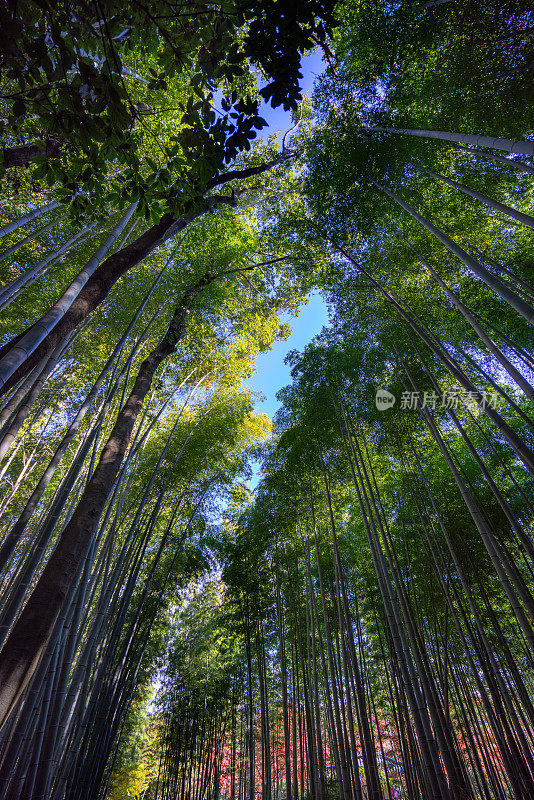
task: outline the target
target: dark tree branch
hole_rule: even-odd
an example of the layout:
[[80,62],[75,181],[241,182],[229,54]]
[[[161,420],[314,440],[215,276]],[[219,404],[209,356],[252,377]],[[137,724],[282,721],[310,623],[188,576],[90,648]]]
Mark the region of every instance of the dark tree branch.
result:
[[4,169],[9,169],[17,167],[27,167],[29,163],[39,157],[43,157],[47,159],[60,157],[61,145],[60,140],[54,139],[48,139],[43,147],[34,143],[10,148],[3,147],[3,160],[2,165]]
[[295,156],[294,151],[283,150],[280,154],[270,161],[254,167],[250,167],[242,170],[232,170],[220,176],[215,177],[210,180],[207,185],[207,190],[214,188],[235,180],[241,179],[245,179],[252,176],[261,174],[275,166]]

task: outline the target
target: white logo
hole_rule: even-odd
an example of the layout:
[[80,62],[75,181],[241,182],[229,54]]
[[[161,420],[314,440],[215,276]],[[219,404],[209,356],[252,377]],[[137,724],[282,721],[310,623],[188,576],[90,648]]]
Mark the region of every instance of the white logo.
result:
[[377,409],[381,411],[387,409],[391,407],[395,404],[396,400],[395,396],[387,390],[383,389],[379,389],[376,393],[375,400]]

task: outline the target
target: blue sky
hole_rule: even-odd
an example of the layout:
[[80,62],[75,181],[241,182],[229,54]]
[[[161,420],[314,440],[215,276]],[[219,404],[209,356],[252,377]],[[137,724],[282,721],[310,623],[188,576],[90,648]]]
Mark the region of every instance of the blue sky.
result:
[[[283,362],[289,350],[302,350],[328,321],[326,304],[318,291],[309,296],[309,303],[302,306],[298,317],[284,317],[292,329],[292,333],[286,341],[275,342],[271,350],[259,356],[256,361],[256,371],[246,385],[260,392],[265,397],[256,404],[256,410],[268,414],[272,419],[279,406],[276,396],[277,392],[291,381],[290,370]],[[283,133],[291,127],[291,114],[281,108],[273,109],[268,105],[264,105],[259,112],[269,124],[260,134],[265,138],[278,131]],[[301,69],[303,75],[301,86],[304,92],[310,93],[316,76],[323,72],[325,66],[319,50],[303,59]],[[254,475],[250,486],[255,487],[259,479],[258,466],[256,463],[253,467]]]
[[[289,322],[293,332],[287,340],[275,342],[271,350],[258,356],[256,360],[256,371],[245,385],[257,391],[262,393],[263,399],[259,398],[255,405],[255,411],[265,413],[272,419],[280,406],[275,394],[282,388],[291,382],[290,369],[283,361],[289,351],[295,349],[302,351],[310,341],[328,322],[327,307],[321,295],[316,291],[309,296],[309,304],[302,306],[298,317],[287,317],[283,320]],[[261,477],[259,463],[254,461],[251,465],[253,474],[249,484],[250,489],[255,489]]]
[[314,293],[310,296],[308,305],[302,307],[298,317],[287,317],[283,320],[288,322],[293,331],[290,337],[285,341],[276,341],[271,350],[258,356],[256,363],[256,373],[246,382],[248,386],[260,392],[265,396],[265,400],[259,402],[256,406],[257,410],[267,414],[272,418],[279,406],[275,396],[278,390],[291,382],[290,369],[283,361],[290,350],[303,350],[308,343],[322,328],[328,321],[326,304],[319,293]]
[[[274,109],[269,105],[264,104],[260,110],[260,115],[268,122],[268,127],[264,128],[260,134],[261,138],[266,138],[276,131],[283,133],[292,127],[291,113],[284,111],[282,106]],[[321,51],[318,48],[316,51],[303,58],[301,64],[301,72],[303,76],[300,82],[301,89],[304,93],[311,94],[315,78],[323,72],[325,68],[325,64],[323,60]]]
[[[306,345],[321,329],[328,322],[326,306],[322,298],[317,292],[309,298],[309,304],[302,307],[298,317],[288,317],[283,320],[289,322],[293,332],[288,340],[276,342],[271,350],[259,356],[256,361],[257,369],[253,377],[246,384],[264,394],[266,399],[257,406],[258,410],[268,414],[272,418],[279,406],[275,396],[277,391],[290,382],[290,370],[284,363],[284,359],[289,351],[295,349],[302,350]],[[280,108],[274,109],[269,105],[263,105],[259,112],[269,124],[261,133],[262,137],[266,138],[279,130],[282,134],[292,126],[291,113]],[[325,67],[320,50],[314,52],[302,59],[301,66],[302,77],[301,88],[305,93],[311,93],[316,76],[322,73]]]

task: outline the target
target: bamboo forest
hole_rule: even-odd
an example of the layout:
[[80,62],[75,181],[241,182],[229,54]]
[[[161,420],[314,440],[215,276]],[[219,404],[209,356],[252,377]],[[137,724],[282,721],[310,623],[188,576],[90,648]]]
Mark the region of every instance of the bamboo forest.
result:
[[0,800],[532,800],[534,793],[534,4],[524,0],[0,0]]

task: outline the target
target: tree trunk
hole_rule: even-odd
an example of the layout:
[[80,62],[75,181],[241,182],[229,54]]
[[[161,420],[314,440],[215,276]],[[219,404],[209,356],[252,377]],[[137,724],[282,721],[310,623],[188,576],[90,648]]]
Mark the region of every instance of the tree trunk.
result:
[[8,223],[1,228],[0,229],[0,238],[16,230],[32,220],[41,216],[57,208],[62,204],[58,201],[54,201],[47,205],[40,207],[28,212],[24,215]]
[[[213,212],[221,205],[236,206],[239,194],[247,190],[234,191],[230,196],[221,195],[198,196],[192,204],[197,209],[176,219],[168,212],[159,221],[129,245],[121,249],[103,261],[85,284],[68,309],[51,331],[46,334],[34,350],[0,387],[0,397],[21,380],[45,354],[49,352],[104,301],[115,284],[123,275],[140,262],[156,248],[188,226],[191,222],[209,212]],[[260,174],[287,159],[287,155],[283,154],[276,158],[260,165],[242,170],[235,170],[209,180],[206,187],[207,191],[231,181],[246,178]],[[0,362],[31,329],[30,328],[0,348]],[[58,203],[26,215],[25,222],[46,210],[57,207]],[[18,227],[24,222],[18,220],[11,225]],[[204,207],[198,208],[200,203],[204,203]]]
[[441,242],[449,251],[455,255],[480,278],[500,297],[505,301],[527,320],[530,324],[534,324],[534,308],[519,297],[516,293],[494,276],[481,264],[458,245],[454,241],[412,208],[400,198],[384,186],[374,183],[374,185],[386,194],[406,211]]
[[[100,373],[92,388],[73,419],[42,476],[27,502],[19,518],[0,547],[0,573],[25,529],[36,507],[53,477],[58,466],[70,443],[74,437],[91,405],[96,397],[103,382],[110,371],[114,363],[119,357],[126,342],[141,314],[168,266],[171,260],[168,260],[160,272],[139,306],[127,328]],[[127,362],[131,364],[131,355]]]
[[490,207],[531,228],[534,228],[534,217],[517,210],[491,198],[484,194],[464,185],[459,182],[425,168],[420,168],[421,171],[439,180]]
[[534,155],[534,142],[522,140],[512,140],[495,137],[450,132],[412,129],[400,129],[372,126],[374,127],[362,126],[364,131],[394,133],[461,143],[470,144],[480,147],[485,147],[502,150],[512,153],[522,153],[528,155]]
[[38,229],[32,232],[12,246],[0,254],[0,261],[11,256],[12,255],[29,242],[45,233],[53,228],[58,224],[66,219],[64,215],[53,220],[49,223]]
[[467,154],[471,155],[476,159],[480,159],[499,162],[519,171],[523,172],[529,175],[534,175],[534,167],[519,161],[509,159],[503,156],[494,153],[490,153],[474,148],[468,148],[458,144],[458,149]]
[[10,169],[16,167],[27,167],[29,163],[39,157],[43,157],[47,159],[54,158],[58,158],[60,154],[60,142],[54,139],[50,139],[46,141],[44,148],[36,144],[27,144],[20,146],[8,148],[3,148],[3,161],[1,165],[4,169]]
[[34,589],[0,653],[0,712],[2,724],[34,671],[81,564],[88,551],[93,534],[111,491],[130,440],[133,429],[157,368],[173,351],[185,331],[189,308],[194,296],[214,279],[210,275],[204,277],[183,296],[174,313],[166,333],[158,345],[142,363],[130,395],[118,415],[113,429],[101,453],[99,462],[85,488],[71,519],[64,529]]
[[[417,322],[406,312],[396,297],[357,264],[342,246],[332,242],[338,251],[359,269],[383,295],[406,321],[409,325],[425,343],[434,354],[446,367],[466,391],[473,392],[474,396],[478,396],[475,386],[444,346],[436,342],[428,329],[424,329],[421,321]],[[534,475],[534,455],[525,443],[491,405],[479,403],[480,406],[496,425],[532,475]]]
[[433,276],[447,296],[484,343],[492,354],[499,362],[531,401],[534,401],[534,389],[521,373],[516,368],[509,360],[492,339],[488,336],[469,309],[461,302],[457,296],[442,279],[429,262],[421,256],[409,242],[406,242],[417,256],[423,265]]
[[[48,271],[50,265],[68,251],[70,247],[78,241],[93,228],[87,227],[72,236],[57,249],[50,253],[43,259],[32,267],[27,270],[20,276],[4,286],[0,290],[0,311],[4,310],[18,297],[20,293]],[[12,341],[15,342],[22,337],[18,336]],[[2,347],[0,352],[4,352]]]
[[39,345],[50,333],[66,313],[102,260],[113,246],[128,223],[137,206],[137,201],[129,206],[129,208],[103,243],[72,282],[62,296],[46,314],[25,333],[15,343],[0,360],[0,381],[3,386],[7,380],[25,361],[36,349]]

